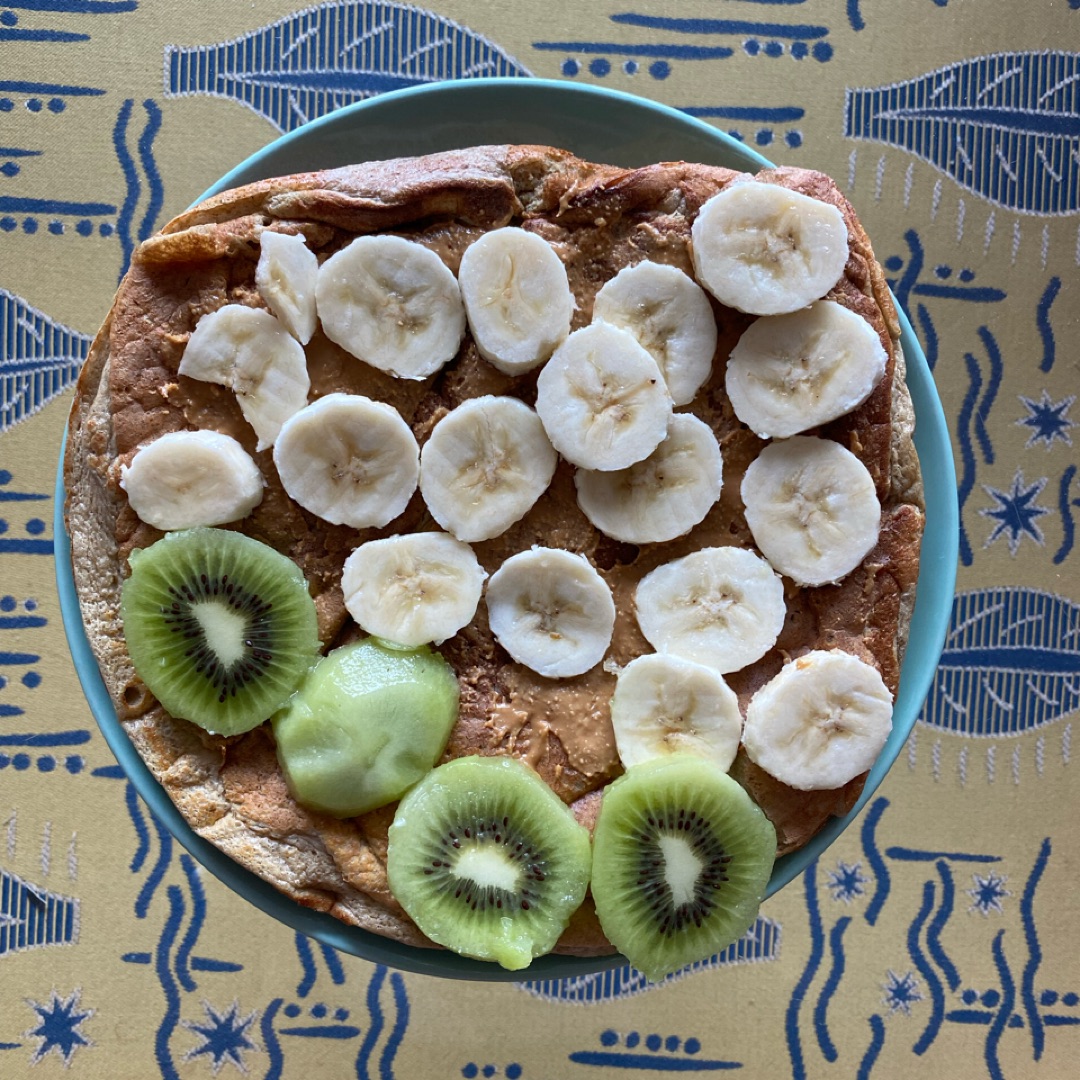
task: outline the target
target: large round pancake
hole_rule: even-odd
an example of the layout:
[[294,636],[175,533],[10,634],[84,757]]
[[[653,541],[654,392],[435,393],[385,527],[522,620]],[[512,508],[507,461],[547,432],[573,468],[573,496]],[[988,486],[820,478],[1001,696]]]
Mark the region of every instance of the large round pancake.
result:
[[[433,248],[455,272],[464,248],[484,230],[515,223],[540,233],[563,258],[578,305],[573,327],[588,323],[596,290],[622,267],[649,257],[691,271],[690,225],[703,202],[743,173],[673,162],[635,170],[592,164],[551,148],[502,146],[364,165],[261,182],[214,198],[175,219],[139,248],[83,369],[73,405],[65,469],[74,572],[87,633],[123,726],[146,763],[197,833],[301,903],[401,941],[428,945],[389,892],[385,876],[386,836],[393,806],[347,821],[308,812],[289,797],[268,726],[225,740],[165,714],[133,671],[123,639],[118,600],[129,553],[161,536],[134,516],[119,485],[119,470],[142,444],[169,431],[209,425],[234,435],[256,459],[267,482],[266,498],[238,527],[292,557],[304,570],[316,601],[322,640],[329,647],[357,634],[344,611],[339,578],[344,558],[363,540],[433,525],[418,492],[402,516],[383,529],[358,531],[317,520],[284,495],[269,451],[254,453],[255,438],[228,389],[177,375],[185,343],[199,316],[230,302],[263,306],[253,281],[262,229],[299,230],[323,260],[358,234],[390,230]],[[763,660],[727,678],[743,704],[789,657],[816,648],[843,648],[876,665],[894,695],[913,601],[923,520],[919,467],[911,437],[915,419],[904,381],[897,320],[882,272],[853,210],[827,176],[805,170],[775,169],[758,176],[838,206],[848,225],[850,251],[844,276],[828,296],[869,320],[890,357],[885,378],[859,410],[818,430],[854,451],[871,471],[883,508],[881,540],[856,571],[836,585],[807,590],[788,585],[789,616],[777,645]],[[482,606],[472,625],[440,648],[460,676],[462,711],[445,754],[512,753],[524,756],[587,824],[595,814],[602,788],[620,772],[606,708],[615,677],[605,666],[554,684],[513,663],[491,636]],[[724,454],[724,494],[703,523],[677,542],[635,548],[603,538],[578,510],[570,466],[561,463],[549,492],[519,524],[474,548],[489,573],[508,555],[537,543],[564,546],[588,555],[612,588],[620,614],[609,656],[617,665],[648,649],[633,618],[631,596],[637,580],[658,564],[714,542],[752,546],[738,491],[741,474],[763,444],[735,419],[723,390],[726,356],[751,318],[714,303],[720,336],[712,378],[688,408],[714,427]],[[536,373],[511,379],[481,360],[469,337],[453,364],[422,383],[394,379],[354,359],[318,332],[307,350],[313,397],[342,390],[389,401],[398,408],[422,444],[436,421],[458,403],[482,393],[508,393],[533,403]],[[732,772],[775,822],[782,853],[796,849],[857,800],[864,776],[835,791],[797,792],[766,775],[740,753]],[[585,954],[611,951],[587,905],[565,933],[558,950]]]

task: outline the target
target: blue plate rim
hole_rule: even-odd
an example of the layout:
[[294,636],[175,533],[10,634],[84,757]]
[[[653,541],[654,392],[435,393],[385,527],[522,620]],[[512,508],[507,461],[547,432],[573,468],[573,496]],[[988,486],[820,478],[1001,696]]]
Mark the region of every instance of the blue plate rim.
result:
[[[595,974],[628,963],[620,954],[597,957],[550,955],[537,958],[525,971],[514,972],[445,951],[402,944],[301,906],[194,833],[136,751],[120,724],[85,633],[73,578],[64,511],[63,465],[66,446],[65,430],[57,471],[54,513],[56,579],[65,634],[80,683],[99,728],[130,783],[182,846],[230,889],[274,919],[325,944],[364,959],[409,972],[446,978],[495,982],[517,982]],[[894,728],[851,812],[831,821],[803,848],[777,860],[765,897],[772,896],[808,868],[857,817],[902,751],[931,685],[949,627],[959,554],[959,515],[952,445],[945,416],[926,358],[905,312],[897,305],[909,389],[916,413],[915,444],[921,461],[936,464],[935,484],[925,483],[926,521],[915,605],[894,713]],[[773,162],[713,126],[664,104],[612,89],[523,77],[449,81],[393,91],[338,109],[274,140],[233,168],[199,197],[196,203],[240,183],[269,154],[333,125],[352,125],[357,117],[402,100],[451,93],[473,94],[521,89],[568,98],[612,99],[703,135],[721,149],[759,169],[775,167]]]

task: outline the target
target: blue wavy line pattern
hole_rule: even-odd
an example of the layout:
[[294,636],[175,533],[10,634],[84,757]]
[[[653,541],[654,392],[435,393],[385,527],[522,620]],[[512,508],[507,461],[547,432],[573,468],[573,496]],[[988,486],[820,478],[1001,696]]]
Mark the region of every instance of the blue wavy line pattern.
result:
[[876,830],[884,811],[889,807],[889,800],[881,796],[874,800],[866,814],[861,829],[861,842],[867,862],[874,876],[875,885],[874,892],[864,913],[864,919],[871,926],[875,925],[890,891],[890,873],[877,845]]
[[1001,996],[999,1008],[990,1025],[985,1044],[985,1058],[990,1080],[1006,1080],[998,1056],[998,1046],[1002,1035],[1007,1025],[1015,1003],[1015,986],[1003,948],[1002,943],[1005,931],[1001,929],[995,934],[992,944],[992,955],[1001,985]]
[[172,98],[201,94],[232,99],[247,107],[285,133],[312,119],[343,106],[391,90],[448,79],[530,75],[524,67],[489,40],[451,20],[410,5],[362,0],[332,0],[297,12],[226,42],[188,48],[170,44],[165,50],[165,94]]
[[791,1063],[793,1080],[806,1080],[807,1073],[800,1035],[799,1013],[803,1000],[820,965],[824,949],[824,937],[821,921],[816,879],[817,865],[816,859],[804,872],[804,888],[809,924],[810,950],[806,965],[793,991],[785,1013],[785,1036]]
[[958,490],[960,540],[959,545],[961,562],[967,567],[973,563],[973,553],[964,521],[964,509],[975,484],[976,462],[971,446],[970,426],[976,403],[982,388],[982,378],[977,359],[970,353],[964,353],[964,360],[969,380],[969,387],[965,395],[958,415],[957,428],[962,466]]
[[1034,983],[1035,977],[1042,960],[1042,951],[1038,939],[1034,916],[1034,904],[1035,892],[1047,865],[1051,851],[1051,841],[1047,837],[1041,844],[1039,853],[1025,886],[1020,905],[1021,916],[1028,956],[1021,978],[1021,996],[1031,1035],[1034,1060],[1040,1060],[1045,1046],[1045,1033],[1043,1021],[1035,1002]]
[[0,287],[0,433],[35,413],[73,384],[88,353],[92,338],[54,320],[12,292]]
[[978,405],[974,427],[976,436],[986,464],[994,464],[994,451],[986,426],[986,420],[997,396],[1004,373],[1004,366],[997,341],[987,327],[980,326],[977,332],[989,359],[990,372],[985,391]]
[[845,969],[845,958],[843,944],[843,936],[851,922],[851,917],[845,916],[837,920],[829,934],[829,947],[832,958],[832,965],[825,984],[814,1009],[814,1026],[818,1044],[825,1059],[830,1063],[837,1061],[838,1053],[829,1033],[827,1018],[828,1007],[843,976]]
[[924,882],[922,903],[919,911],[909,928],[907,940],[909,954],[913,963],[925,981],[931,996],[931,1013],[925,1028],[913,1047],[913,1052],[918,1055],[925,1053],[936,1037],[944,1018],[944,993],[939,979],[923,953],[919,943],[919,939],[922,929],[934,906],[935,888],[933,881]]
[[1080,606],[1066,598],[1038,590],[1009,586],[957,594],[954,599],[951,626],[933,682],[920,718],[928,726],[970,737],[996,737],[1016,735],[1050,725],[1080,707]]
[[871,1029],[871,1040],[860,1062],[856,1076],[856,1080],[869,1080],[874,1065],[883,1047],[885,1038],[885,1025],[881,1015],[875,1014],[869,1017],[868,1022]]
[[1053,329],[1049,320],[1050,309],[1059,294],[1062,282],[1057,276],[1052,276],[1044,290],[1037,307],[1036,320],[1037,327],[1043,346],[1043,355],[1040,365],[1040,371],[1047,373],[1052,369],[1055,361],[1055,339]]
[[942,972],[950,991],[956,991],[960,984],[960,977],[955,965],[949,957],[941,943],[940,936],[953,912],[955,897],[955,888],[951,871],[946,860],[938,860],[936,865],[941,882],[941,901],[927,931],[926,939],[927,951]]
[[172,946],[175,941],[184,912],[184,905],[181,891],[177,885],[169,885],[166,890],[169,911],[155,950],[155,971],[166,999],[166,1009],[155,1035],[155,1055],[163,1080],[181,1080],[172,1060],[169,1042],[179,1022],[180,1010],[180,994],[173,976],[169,959]]
[[1071,485],[1077,474],[1077,466],[1069,464],[1063,472],[1059,485],[1059,508],[1062,521],[1062,528],[1063,536],[1061,544],[1055,553],[1052,560],[1055,565],[1059,565],[1068,557],[1072,550],[1075,542],[1075,524],[1072,512],[1072,506],[1080,506],[1080,499],[1075,500],[1071,499]]
[[844,132],[848,138],[873,141],[904,149],[951,177],[957,184],[994,204],[1016,212],[1043,215],[1066,215],[1080,210],[1080,171],[1074,165],[1080,149],[1080,53],[1047,50],[1038,52],[1006,52],[975,57],[942,67],[910,80],[876,88],[847,89]]
[[191,856],[185,853],[180,856],[180,862],[192,901],[192,916],[176,954],[175,967],[177,977],[184,990],[191,992],[198,988],[195,980],[191,977],[189,963],[190,955],[201,931],[206,915],[206,904],[205,895]]
[[309,994],[316,980],[317,972],[309,939],[298,931],[295,935],[295,946],[301,965],[303,976],[296,989],[297,997],[304,998]]

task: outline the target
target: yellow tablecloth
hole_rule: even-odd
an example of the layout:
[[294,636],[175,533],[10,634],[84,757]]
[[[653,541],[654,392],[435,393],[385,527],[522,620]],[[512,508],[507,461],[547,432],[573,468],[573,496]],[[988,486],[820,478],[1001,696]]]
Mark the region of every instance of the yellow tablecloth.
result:
[[[1077,945],[1078,787],[1070,740],[1080,701],[1080,484],[1077,445],[1080,313],[1080,0],[639,0],[635,4],[426,0],[423,7],[345,0],[300,9],[288,0],[3,0],[0,12],[0,1076],[199,1077],[239,1071],[257,1077],[599,1077],[737,1069],[752,1077],[1075,1077],[1080,1046],[1080,952]],[[815,864],[766,905],[751,937],[721,959],[648,988],[629,969],[568,983],[456,984],[385,969],[321,947],[254,910],[199,867],[155,822],[118,769],[85,704],[65,645],[53,579],[52,482],[73,379],[134,245],[247,154],[310,117],[397,85],[491,74],[522,74],[615,87],[688,110],[785,163],[828,170],[856,205],[932,363],[957,452],[962,557],[951,634],[928,703],[901,757],[859,821]]]

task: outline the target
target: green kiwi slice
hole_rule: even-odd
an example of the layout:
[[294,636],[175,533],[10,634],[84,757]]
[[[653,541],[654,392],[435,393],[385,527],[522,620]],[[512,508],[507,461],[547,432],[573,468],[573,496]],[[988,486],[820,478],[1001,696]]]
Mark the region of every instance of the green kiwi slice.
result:
[[499,963],[510,971],[525,968],[533,958],[550,952],[585,894],[589,878],[591,850],[588,831],[576,821],[571,811],[527,764],[511,757],[458,757],[434,769],[401,801],[389,832],[387,871],[391,891],[426,936],[459,954]]
[[634,766],[605,790],[594,834],[592,894],[602,928],[613,945],[650,980],[657,981],[686,964],[709,957],[739,939],[755,921],[777,852],[774,826],[738,783],[707,761],[685,754],[672,754]]
[[407,650],[391,646],[375,638],[369,638],[332,649],[308,674],[298,690],[272,719],[278,758],[294,797],[303,805],[340,817],[358,815],[397,800],[434,767],[445,747],[458,713],[459,682],[452,668],[440,654],[425,646]]
[[300,569],[289,559],[268,546],[237,532],[206,527],[169,533],[155,543],[130,555],[131,573],[123,585],[121,606],[126,644],[136,671],[168,713],[191,721],[216,734],[234,735],[254,728],[284,704],[318,656],[319,645],[315,607]]

